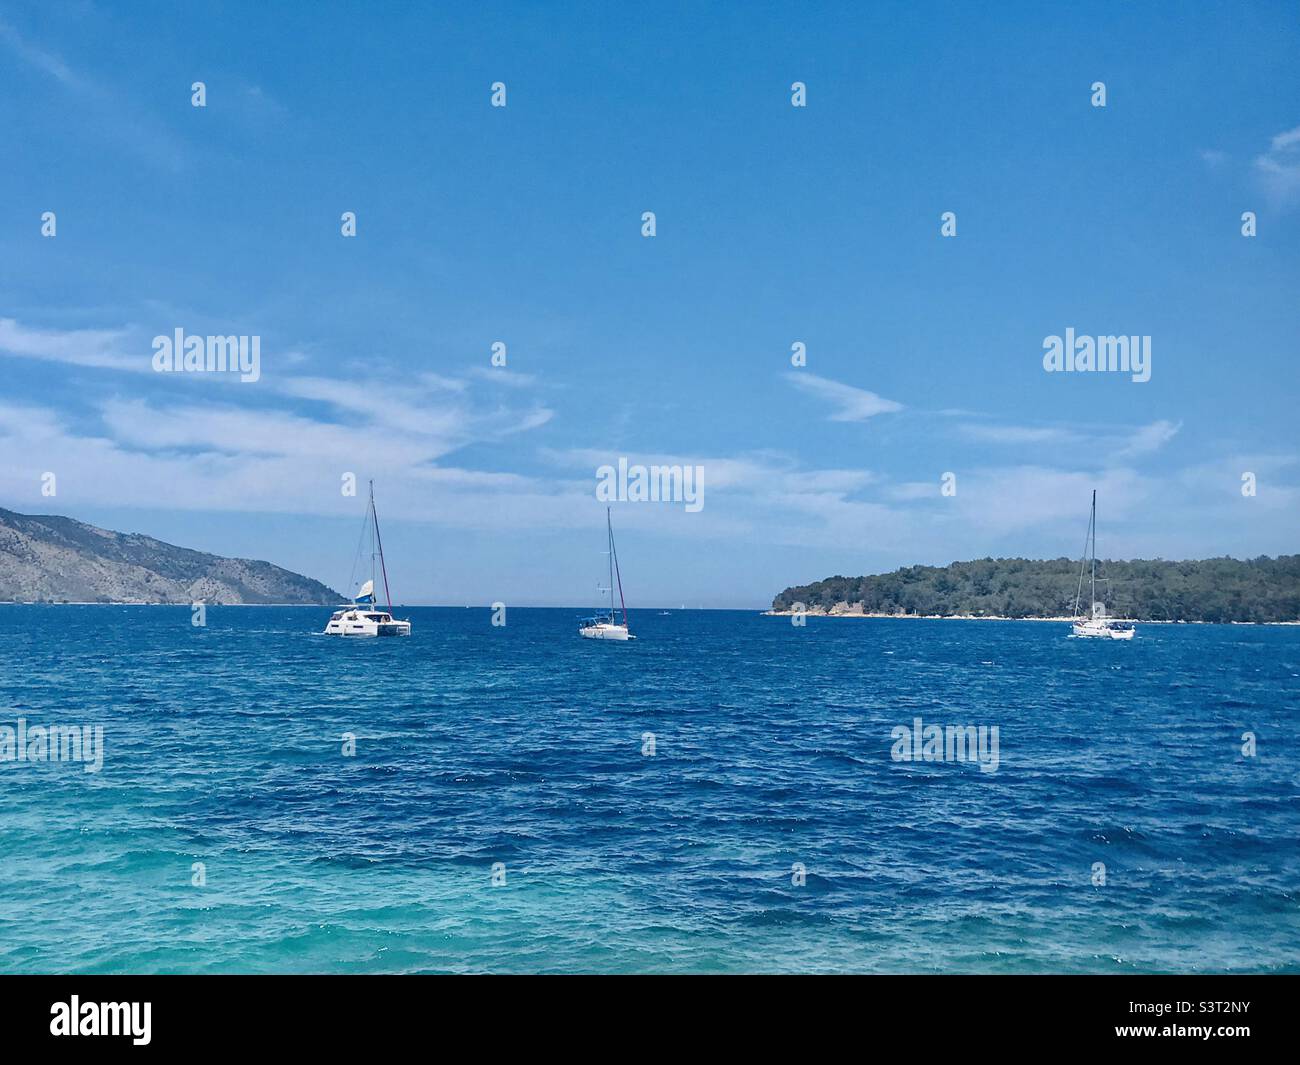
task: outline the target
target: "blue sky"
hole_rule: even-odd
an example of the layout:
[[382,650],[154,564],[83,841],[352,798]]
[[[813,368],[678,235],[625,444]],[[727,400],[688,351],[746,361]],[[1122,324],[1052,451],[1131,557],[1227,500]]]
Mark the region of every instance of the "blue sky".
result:
[[[1296,357],[1300,309],[1300,14],[1292,3],[1015,5],[663,5],[639,14],[611,5],[129,5],[0,3],[0,370],[0,506],[62,514],[215,552],[268,559],[343,588],[355,548],[361,504],[338,491],[342,472],[375,478],[395,595],[410,603],[588,604],[605,561],[595,468],[621,458],[702,465],[705,506],[620,502],[614,512],[630,605],[763,606],[788,583],[989,555],[1075,556],[1083,543],[1090,489],[1099,489],[1101,555],[1172,558],[1293,553],[1300,521]],[[263,374],[257,383],[151,371],[151,338],[174,332],[260,335]],[[1044,372],[1043,339],[1065,332],[1152,336],[1152,378]],[[506,372],[488,363],[496,340],[508,345]],[[357,212],[357,237],[340,236],[341,212]],[[1241,236],[1241,212],[1257,213],[1258,236]],[[957,236],[940,237],[942,212],[957,213]],[[807,107],[791,107],[792,82],[807,83]],[[207,107],[191,107],[192,82],[207,84]],[[41,236],[43,211],[57,213],[57,237]],[[657,236],[641,237],[642,212],[656,212]],[[807,367],[790,366],[793,342],[807,344]],[[507,84],[507,107],[489,106],[495,81]],[[41,496],[43,472],[57,474],[57,497]],[[1091,106],[1094,81],[1106,83],[1106,107]],[[1257,475],[1257,495],[1241,495],[1242,473]],[[956,495],[940,494],[943,473],[956,474]]]

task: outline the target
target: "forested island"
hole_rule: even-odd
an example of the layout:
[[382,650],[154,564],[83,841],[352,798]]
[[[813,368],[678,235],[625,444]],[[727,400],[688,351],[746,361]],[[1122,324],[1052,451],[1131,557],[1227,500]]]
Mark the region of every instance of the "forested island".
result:
[[[1079,560],[983,559],[940,566],[911,566],[886,574],[856,577],[835,576],[807,585],[788,588],[774,598],[772,611],[789,612],[800,602],[809,613],[965,617],[1041,618],[1072,615],[1079,584]],[[1104,601],[1110,616],[1156,621],[1277,623],[1300,621],[1300,554],[1239,560],[1226,557],[1191,561],[1139,560],[1098,562],[1098,599]],[[1087,610],[1088,586],[1086,578],[1082,595]]]

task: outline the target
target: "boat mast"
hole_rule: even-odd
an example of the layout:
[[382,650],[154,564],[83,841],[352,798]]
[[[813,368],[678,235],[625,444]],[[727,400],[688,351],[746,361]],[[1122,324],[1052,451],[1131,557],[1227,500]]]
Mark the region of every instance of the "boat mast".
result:
[[[617,578],[620,601],[622,608],[624,628],[628,625],[625,601],[621,584],[621,571],[618,566],[616,551],[612,530],[612,521],[609,516],[609,508],[607,508],[607,519],[609,534],[610,551],[613,564],[614,572]],[[613,615],[613,590],[611,585],[611,620]]]
[[1095,591],[1096,569],[1096,492],[1094,488],[1093,492],[1091,522],[1092,560],[1090,616],[1094,615],[1096,602]]
[[1076,602],[1074,612],[1076,618],[1081,617],[1080,610],[1082,590],[1082,585],[1088,562],[1089,547],[1093,533],[1093,517],[1095,513],[1095,489],[1094,491],[1094,508],[1085,537],[1085,545],[1081,559],[1080,574],[1076,594]]
[[373,519],[374,508],[373,493],[373,482],[370,482],[370,494],[368,506],[370,517],[368,532],[368,536],[371,541],[371,558],[372,568],[371,583],[372,603],[376,602],[378,597],[374,595],[375,582],[377,577],[375,565],[376,557],[375,530]]
[[614,613],[613,597],[614,593],[614,562],[612,528],[612,520],[609,506],[607,509],[607,548],[609,572],[610,616],[611,623],[613,621]]
[[[376,510],[374,500],[373,479],[369,482],[370,490],[370,508],[373,521],[373,527],[376,544],[378,548],[380,567],[383,577],[386,599],[390,614],[392,610],[391,596],[387,579],[382,546],[382,540],[380,536]],[[373,554],[372,556],[372,573],[373,571]]]

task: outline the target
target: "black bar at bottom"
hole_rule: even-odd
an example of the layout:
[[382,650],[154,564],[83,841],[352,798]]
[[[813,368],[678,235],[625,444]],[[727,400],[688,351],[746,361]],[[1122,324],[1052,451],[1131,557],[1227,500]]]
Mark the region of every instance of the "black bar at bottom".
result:
[[620,1054],[632,1048],[673,1053],[757,1041],[766,1048],[810,1049],[833,1037],[865,1050],[902,1041],[915,1047],[964,1049],[1157,1047],[1182,1051],[1200,1045],[1218,1054],[1289,1047],[1295,1027],[1296,976],[995,976],[734,977],[152,976],[0,976],[0,1023],[7,1049],[99,1051],[111,1042],[133,1052],[192,1050],[211,1052],[268,1049],[299,1051],[373,1050],[394,1040],[419,1039],[432,1051],[466,1039],[486,1053],[564,1044]]

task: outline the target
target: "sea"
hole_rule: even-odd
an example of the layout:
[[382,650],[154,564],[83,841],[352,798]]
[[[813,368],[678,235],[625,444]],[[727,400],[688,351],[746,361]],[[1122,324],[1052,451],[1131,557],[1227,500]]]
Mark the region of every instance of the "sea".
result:
[[[0,973],[746,973],[750,972],[1175,973],[1300,971],[1300,626],[1140,625],[1132,642],[1071,639],[1066,623],[775,617],[740,611],[632,611],[632,644],[580,640],[578,609],[508,609],[503,617],[486,607],[397,609],[414,624],[409,640],[322,637],[326,608],[102,606],[0,605]],[[85,747],[39,742],[51,726],[76,727]]]

